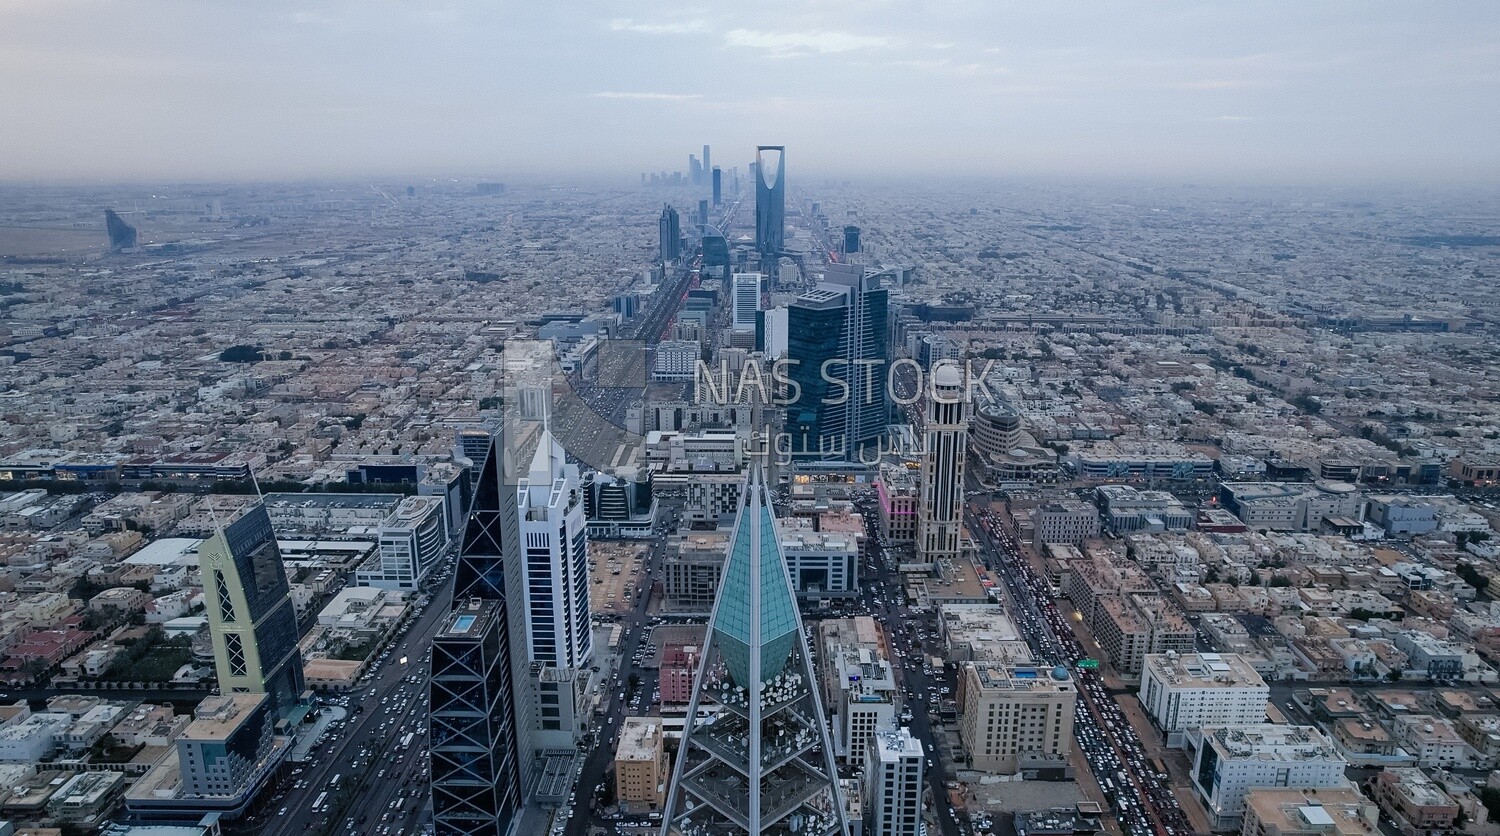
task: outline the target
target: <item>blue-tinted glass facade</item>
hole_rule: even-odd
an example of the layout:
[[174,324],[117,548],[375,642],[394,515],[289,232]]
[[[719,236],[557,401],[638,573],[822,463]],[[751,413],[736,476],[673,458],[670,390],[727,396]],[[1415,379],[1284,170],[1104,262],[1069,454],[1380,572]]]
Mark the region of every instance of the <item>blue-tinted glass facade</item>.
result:
[[230,613],[238,619],[245,619],[251,622],[266,691],[270,695],[274,710],[286,711],[299,699],[304,689],[302,662],[298,648],[299,632],[284,565],[277,547],[269,516],[263,505],[256,505],[226,527],[223,534],[234,561],[236,573],[249,609],[248,613]]

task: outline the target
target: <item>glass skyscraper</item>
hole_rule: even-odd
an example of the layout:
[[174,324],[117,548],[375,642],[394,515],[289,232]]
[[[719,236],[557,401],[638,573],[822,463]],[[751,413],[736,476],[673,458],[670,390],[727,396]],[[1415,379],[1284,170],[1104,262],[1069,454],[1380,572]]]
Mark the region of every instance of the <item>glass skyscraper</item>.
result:
[[[764,255],[776,256],[784,249],[785,203],[785,169],[784,146],[758,146],[756,154],[756,242],[758,251]],[[774,151],[776,155],[774,181],[768,181],[766,165],[763,154],[768,151]]]
[[441,836],[507,836],[522,803],[514,705],[511,700],[511,664],[504,603],[474,597],[460,602],[434,638],[431,667],[430,742],[431,774],[435,832]]
[[859,265],[829,264],[823,282],[787,306],[787,359],[795,361],[786,374],[801,388],[787,408],[786,432],[790,435],[791,453],[800,458],[856,461],[859,450],[877,442],[887,422],[888,291]]
[[435,831],[438,836],[503,836],[509,832],[523,801],[524,778],[532,757],[529,688],[517,688],[528,670],[522,625],[512,622],[512,613],[523,613],[516,488],[508,479],[503,445],[492,437],[484,457],[455,573],[454,611],[433,642],[429,711],[431,775]]
[[679,213],[672,207],[666,204],[659,219],[659,253],[661,262],[676,262],[681,255],[681,238]]
[[828,732],[809,653],[761,467],[756,464],[748,473],[708,629],[708,641],[700,658],[666,806],[663,836],[833,836],[848,833]]
[[296,704],[304,689],[304,675],[298,643],[299,634],[285,569],[265,506],[258,502],[241,510],[197,548],[220,691],[224,693],[266,693],[275,712],[284,714]]

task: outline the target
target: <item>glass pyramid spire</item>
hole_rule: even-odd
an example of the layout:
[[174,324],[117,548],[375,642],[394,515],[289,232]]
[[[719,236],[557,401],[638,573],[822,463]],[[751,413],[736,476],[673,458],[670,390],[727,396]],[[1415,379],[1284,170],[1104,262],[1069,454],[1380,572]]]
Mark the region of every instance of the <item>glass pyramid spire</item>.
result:
[[744,489],[702,655],[666,806],[663,836],[733,836],[771,834],[778,836],[841,836],[848,832],[827,730],[800,618],[776,531],[774,515],[761,469],[753,466]]

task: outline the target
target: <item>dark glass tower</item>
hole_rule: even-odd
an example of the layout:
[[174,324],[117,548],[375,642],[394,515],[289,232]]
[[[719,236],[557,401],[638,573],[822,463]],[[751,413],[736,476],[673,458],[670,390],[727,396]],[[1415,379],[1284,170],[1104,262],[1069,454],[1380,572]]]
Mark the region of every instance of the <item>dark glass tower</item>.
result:
[[[785,204],[785,169],[784,146],[758,146],[756,154],[756,243],[760,253],[773,256],[779,254],[784,248]],[[768,182],[766,161],[763,154],[774,150],[776,157],[773,182]]]
[[861,249],[861,229],[857,226],[849,225],[844,227],[843,233],[844,249],[844,253],[858,253]]
[[137,247],[137,232],[136,228],[127,223],[112,209],[107,209],[105,214],[106,224],[112,252]]
[[712,202],[715,207],[720,206],[722,199],[722,172],[720,168],[716,166],[712,170],[711,174],[712,186]]
[[521,611],[511,592],[520,590],[516,486],[507,480],[503,446],[492,437],[483,461],[455,572],[454,611],[434,640],[431,668],[430,751],[435,833],[439,836],[505,836],[523,802],[524,775],[531,758],[530,738],[529,706],[518,705],[527,689],[519,688],[525,657],[524,645],[517,654],[515,627],[510,622],[510,611]]
[[680,221],[677,211],[668,204],[664,208],[659,220],[659,249],[661,260],[665,262],[675,262],[681,255],[681,244]]
[[274,711],[284,714],[294,706],[304,690],[304,675],[298,643],[299,633],[284,566],[265,506],[256,502],[220,528],[197,548],[221,693],[267,693]]
[[887,418],[888,291],[859,265],[829,264],[823,282],[788,305],[788,359],[796,361],[787,375],[801,387],[797,401],[788,406],[786,431],[791,435],[791,453],[800,458],[857,461],[859,450],[875,443],[883,433]]
[[510,656],[504,603],[473,597],[460,603],[434,638],[431,668],[430,749],[435,832],[441,836],[507,836],[522,802],[516,743],[516,719],[512,702]]
[[728,278],[731,270],[731,257],[727,240],[724,235],[716,230],[711,230],[703,237],[702,245],[703,262],[702,267],[704,276],[714,278]]

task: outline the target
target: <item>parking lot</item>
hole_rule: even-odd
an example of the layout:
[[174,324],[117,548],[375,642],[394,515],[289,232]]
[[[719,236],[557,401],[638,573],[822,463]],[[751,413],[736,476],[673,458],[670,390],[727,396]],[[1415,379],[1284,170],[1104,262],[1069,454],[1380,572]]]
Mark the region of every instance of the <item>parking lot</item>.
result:
[[591,605],[594,614],[621,616],[632,611],[636,602],[634,598],[639,581],[642,560],[650,546],[648,541],[637,542],[605,541],[601,540],[590,543]]

